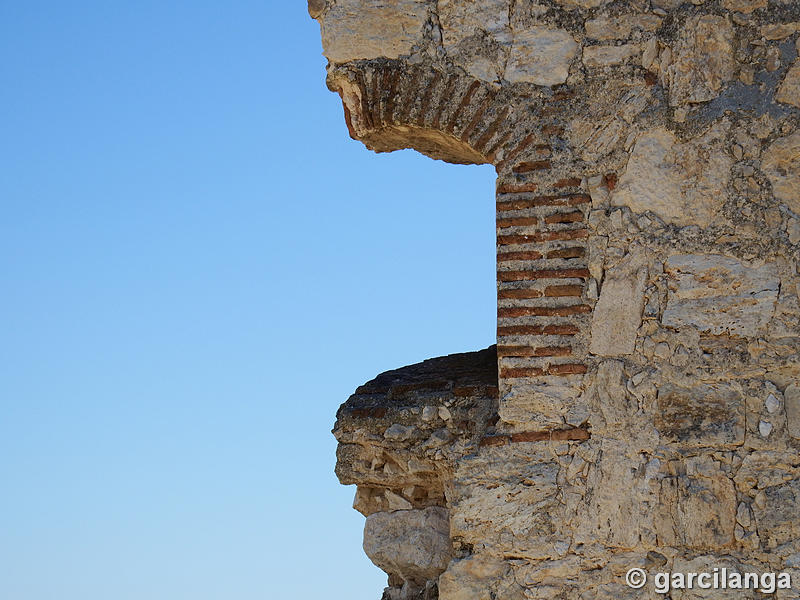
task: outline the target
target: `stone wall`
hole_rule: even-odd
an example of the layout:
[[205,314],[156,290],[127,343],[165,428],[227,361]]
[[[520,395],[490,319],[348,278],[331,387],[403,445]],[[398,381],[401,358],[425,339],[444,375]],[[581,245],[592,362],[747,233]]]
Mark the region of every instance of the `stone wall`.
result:
[[[800,589],[800,275],[800,3],[793,0],[438,0],[310,0],[309,13],[320,22],[330,88],[341,95],[349,134],[377,152],[411,147],[433,158],[464,164],[489,163],[497,167],[497,346],[471,355],[448,357],[387,373],[359,389],[340,410],[334,431],[340,443],[336,470],[343,483],[358,485],[355,507],[366,515],[365,550],[389,575],[386,599],[439,598],[444,600],[662,597],[649,588],[634,590],[624,585],[625,570],[697,571],[707,567],[795,573],[795,589]],[[732,597],[686,590],[673,592],[672,599]],[[776,598],[797,598],[798,592],[778,591]]]

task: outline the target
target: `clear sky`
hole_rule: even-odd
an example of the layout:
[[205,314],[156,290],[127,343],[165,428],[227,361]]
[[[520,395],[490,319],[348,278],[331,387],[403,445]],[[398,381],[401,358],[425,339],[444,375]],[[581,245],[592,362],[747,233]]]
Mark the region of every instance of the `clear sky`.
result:
[[330,433],[336,409],[358,385],[383,371],[434,356],[482,348],[495,341],[493,169],[447,165],[408,151],[376,156],[348,137],[338,97],[326,90],[318,25],[307,16],[304,1],[56,1],[0,2],[0,556],[0,600],[378,599],[386,578],[361,552],[362,516],[350,508],[355,489],[340,486],[333,475],[335,441]]

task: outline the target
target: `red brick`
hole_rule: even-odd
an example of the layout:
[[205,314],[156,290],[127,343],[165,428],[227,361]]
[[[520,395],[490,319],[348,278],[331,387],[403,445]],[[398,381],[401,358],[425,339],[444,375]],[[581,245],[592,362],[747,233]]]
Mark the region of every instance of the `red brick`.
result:
[[499,245],[511,245],[552,241],[582,239],[588,237],[588,230],[584,229],[579,229],[575,230],[571,230],[552,232],[542,232],[534,234],[508,235],[502,235],[497,237],[497,241]]
[[587,372],[587,366],[580,364],[563,364],[561,365],[551,365],[548,370],[548,374],[553,375],[583,374]]
[[552,187],[557,189],[569,187],[580,187],[582,180],[579,178],[572,177],[574,178],[563,178],[559,180],[552,184]]
[[517,164],[512,168],[512,172],[519,174],[529,173],[534,171],[550,169],[552,165],[549,160],[540,160],[538,161],[528,161]]
[[590,275],[588,269],[582,268],[577,269],[556,269],[520,271],[521,270],[509,271],[498,271],[498,279],[503,282],[520,281],[551,278],[588,278]]
[[571,428],[573,429],[542,431],[520,432],[511,435],[511,441],[515,443],[524,442],[551,441],[585,441],[591,438],[591,434],[585,429],[581,428]]
[[569,223],[582,222],[584,219],[584,214],[580,210],[567,213],[555,213],[550,215],[545,218],[545,223],[549,224],[560,223]]
[[507,116],[510,111],[510,107],[507,106],[501,110],[496,119],[478,139],[474,144],[474,148],[479,151],[483,149],[485,145],[489,142],[505,121]]
[[567,316],[590,313],[592,308],[587,305],[573,305],[575,306],[557,307],[506,307],[498,308],[498,318],[513,318],[531,316]]
[[579,285],[555,285],[546,287],[544,295],[547,297],[568,297],[581,296],[583,293],[583,287]]
[[502,218],[497,220],[497,227],[501,229],[516,226],[526,226],[535,225],[539,222],[537,217],[512,217],[510,218]]
[[503,357],[540,357],[563,356],[568,356],[572,353],[572,349],[567,346],[545,347],[515,346],[498,346],[497,349],[498,356]]
[[532,367],[524,367],[520,368],[502,368],[500,371],[500,378],[522,378],[543,376],[544,372],[543,369]]
[[511,440],[510,436],[500,435],[494,435],[492,436],[487,436],[482,438],[479,443],[479,447],[484,447],[503,446],[508,444]]
[[542,258],[542,254],[536,251],[522,251],[518,252],[508,252],[497,254],[497,262],[504,262],[520,260],[538,260]]
[[543,295],[541,291],[533,289],[506,289],[498,291],[498,299],[524,299],[539,298]]
[[546,256],[548,259],[563,258],[561,259],[579,258],[584,257],[586,251],[584,247],[573,247],[569,248],[565,248],[554,250],[547,252]]
[[500,184],[497,188],[497,194],[518,193],[535,192],[539,187],[534,183],[528,183],[526,184]]
[[[574,206],[591,202],[590,196],[583,194],[567,194],[565,195],[543,195],[530,198],[522,198],[510,200],[498,200],[497,205],[497,211],[517,210],[545,206]],[[530,190],[512,189],[502,185],[498,190],[498,194],[511,193],[529,191],[535,191],[535,183],[531,184],[534,188]]]
[[498,326],[497,331],[497,336],[520,335],[561,335],[570,336],[578,334],[580,330],[577,326],[571,325],[548,325],[544,326],[534,325],[514,325],[510,326]]

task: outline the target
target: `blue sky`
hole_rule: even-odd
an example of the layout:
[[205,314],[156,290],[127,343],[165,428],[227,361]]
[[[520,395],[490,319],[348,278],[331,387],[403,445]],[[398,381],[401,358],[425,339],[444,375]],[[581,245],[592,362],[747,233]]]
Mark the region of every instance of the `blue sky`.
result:
[[0,4],[0,324],[0,598],[7,600],[170,600],[306,598],[377,600],[386,578],[361,551],[363,517],[350,508],[354,490],[339,485],[333,474],[335,442],[330,433],[337,407],[357,386],[380,372],[434,356],[482,348],[494,342],[494,270],[493,169],[447,165],[408,151],[377,156],[348,138],[339,98],[325,89],[318,25],[307,16],[304,2],[105,2],[6,2]]

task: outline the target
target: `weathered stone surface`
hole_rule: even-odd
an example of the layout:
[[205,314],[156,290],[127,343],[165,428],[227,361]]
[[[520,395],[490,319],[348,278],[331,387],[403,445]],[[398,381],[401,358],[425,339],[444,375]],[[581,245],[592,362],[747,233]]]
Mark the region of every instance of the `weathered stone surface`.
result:
[[763,8],[767,6],[767,0],[723,0],[723,7],[727,9],[744,13],[750,13],[757,9]]
[[625,171],[611,197],[612,205],[628,206],[636,212],[652,211],[667,222],[683,225],[696,224],[705,227],[712,222],[724,203],[727,184],[729,180],[732,159],[722,149],[726,133],[725,125],[716,125],[701,136],[687,143],[680,143],[670,131],[660,128],[642,134],[637,139]]
[[535,384],[515,386],[511,392],[500,398],[499,414],[502,420],[517,429],[523,430],[527,429],[542,430],[560,427],[568,419],[578,397],[580,391],[573,385],[552,382]]
[[660,500],[663,508],[658,511],[656,527],[659,540],[666,545],[684,545],[693,549],[720,549],[728,546],[734,542],[734,531],[736,523],[736,494],[733,483],[721,469],[719,464],[709,457],[687,458],[679,469],[683,473],[673,477],[667,477],[661,480]]
[[698,447],[703,446],[725,448],[738,446],[744,442],[745,428],[745,414],[744,399],[740,391],[729,385],[723,384],[698,384],[689,389],[669,384],[664,384],[658,391],[658,409],[655,421],[655,425],[664,440],[690,447]]
[[447,54],[451,57],[470,74],[478,79],[486,81],[496,81],[502,76],[512,37],[509,19],[508,3],[504,0],[493,0],[477,3],[464,0],[440,0],[438,4],[438,15],[442,33],[442,42]]
[[797,517],[797,507],[800,500],[800,479],[793,479],[786,484],[777,486],[770,486],[764,490],[764,502],[762,507],[756,502],[753,509],[759,536],[769,549],[795,541],[800,537],[800,521]]
[[712,100],[718,96],[724,83],[734,78],[736,65],[733,54],[734,31],[730,23],[725,17],[713,15],[702,15],[691,19],[686,23],[679,41],[672,49],[673,61],[669,66],[665,66],[665,78],[668,84],[670,105],[675,106]]
[[510,600],[523,600],[525,597],[522,586],[516,583],[510,566],[503,560],[488,554],[479,554],[451,562],[447,569],[439,578],[439,600],[492,600],[498,598]]
[[612,0],[556,0],[557,3],[567,7],[594,8],[605,5]]
[[800,130],[790,135],[778,139],[765,150],[762,163],[762,168],[771,181],[775,197],[784,202],[794,212],[800,215]]
[[321,15],[321,31],[324,54],[331,62],[340,63],[360,59],[368,59],[380,57],[393,58],[408,54],[414,46],[422,40],[424,25],[428,18],[428,10],[429,2],[425,0],[399,0],[388,2],[377,0],[337,0],[328,11]]
[[630,125],[641,112],[645,110],[652,100],[652,94],[646,86],[622,86],[617,90],[610,91],[612,101],[613,114],[605,116],[593,115],[588,118],[577,119],[570,124],[570,138],[584,160],[595,161],[607,155],[615,150],[623,139]]
[[789,435],[796,439],[800,439],[800,385],[796,384],[791,384],[786,389],[784,393],[784,402],[787,419],[787,424]]
[[498,448],[484,448],[479,454],[468,457],[458,463],[451,509],[451,535],[478,550],[485,549],[493,553],[516,553],[533,558],[545,558],[558,554],[555,544],[564,539],[567,532],[559,532],[557,525],[561,509],[558,499],[558,465],[550,460],[544,460],[546,449],[522,448],[528,444],[515,444]]
[[448,514],[446,509],[439,507],[430,507],[423,510],[404,510],[371,514],[366,520],[364,534],[364,551],[376,565],[388,573],[397,575],[417,585],[423,585],[427,580],[435,578],[444,571],[451,558]]
[[776,95],[776,100],[779,102],[792,105],[796,107],[800,107],[800,60],[796,60],[792,67],[788,70],[782,83],[780,86]]
[[490,0],[477,3],[469,0],[439,0],[437,4],[437,11],[442,31],[442,39],[444,47],[449,51],[454,48],[464,40],[483,32],[489,34],[499,43],[506,44],[511,43],[511,32],[509,18],[508,2],[504,0]]
[[632,255],[607,273],[593,314],[590,351],[594,354],[605,356],[618,356],[631,354],[634,350],[637,333],[641,320],[644,303],[644,293],[647,277],[647,269],[641,256]]
[[586,47],[583,52],[583,63],[588,67],[602,67],[622,64],[628,60],[641,54],[641,48],[639,44],[627,44],[616,46],[596,46]]
[[600,40],[624,39],[629,35],[632,29],[632,24],[630,20],[626,19],[603,17],[589,20],[584,23],[586,34],[589,38]]
[[565,30],[537,26],[527,30],[514,32],[513,45],[505,73],[505,79],[512,83],[525,82],[548,86],[563,83],[568,78],[570,64],[577,54],[580,47],[570,33]]
[[689,326],[717,335],[722,334],[745,336],[754,336],[765,326],[773,314],[780,282],[772,265],[750,268],[734,258],[717,255],[677,255],[669,258],[664,268],[670,276],[668,302],[662,321],[664,325],[677,328]]
[[761,27],[761,34],[768,40],[782,40],[790,36],[797,31],[800,31],[800,22],[795,22],[793,23],[773,23],[765,25]]
[[[642,540],[652,536],[652,520],[646,515],[646,507],[656,502],[655,486],[657,482],[656,475],[652,468],[648,470],[646,456],[629,454],[624,443],[605,440],[598,447],[599,458],[589,471],[585,486],[591,493],[583,491],[581,503],[577,510],[575,542],[589,544],[596,540],[605,545],[621,549],[630,549],[639,546]],[[626,494],[620,494],[620,490],[626,490]]]

